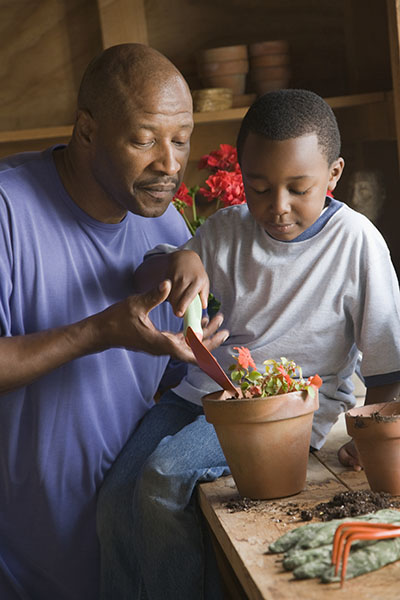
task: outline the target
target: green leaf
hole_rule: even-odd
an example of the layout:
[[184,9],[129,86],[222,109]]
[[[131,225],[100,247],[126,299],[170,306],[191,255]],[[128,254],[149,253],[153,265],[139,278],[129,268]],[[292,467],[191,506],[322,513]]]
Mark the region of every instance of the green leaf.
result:
[[311,386],[307,386],[307,391],[311,398],[314,398],[315,396],[315,389]]
[[255,382],[259,380],[262,376],[258,371],[254,370],[247,375],[247,379],[252,382]]
[[236,371],[232,371],[231,376],[232,381],[240,381],[242,378],[244,374],[243,371],[237,370]]

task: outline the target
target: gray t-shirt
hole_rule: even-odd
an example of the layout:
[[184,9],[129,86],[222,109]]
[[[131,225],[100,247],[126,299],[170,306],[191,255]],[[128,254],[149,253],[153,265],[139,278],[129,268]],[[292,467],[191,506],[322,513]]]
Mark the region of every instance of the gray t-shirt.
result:
[[[329,431],[340,413],[354,406],[352,374],[362,352],[361,372],[368,386],[369,377],[377,385],[400,379],[400,302],[398,282],[385,241],[371,222],[361,214],[334,200],[335,208],[321,226],[291,242],[275,240],[254,221],[246,204],[222,209],[210,218],[184,246],[199,253],[210,279],[212,292],[221,303],[225,326],[230,332],[230,336],[223,345],[212,352],[225,370],[233,363],[234,346],[245,346],[249,348],[258,368],[263,369],[263,360],[285,356],[301,366],[305,377],[318,373],[323,380],[320,396],[320,409],[315,413],[311,443],[316,449],[322,446]],[[190,364],[186,377],[174,390],[179,396],[201,405],[201,397],[220,387],[196,366]]]

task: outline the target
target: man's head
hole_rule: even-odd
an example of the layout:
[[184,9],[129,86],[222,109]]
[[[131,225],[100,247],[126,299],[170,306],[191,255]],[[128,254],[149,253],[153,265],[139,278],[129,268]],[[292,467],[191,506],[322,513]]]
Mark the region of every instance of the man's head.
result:
[[167,208],[182,180],[190,149],[190,137],[193,127],[192,102],[190,91],[183,77],[171,62],[157,51],[141,44],[122,44],[107,49],[90,63],[83,77],[78,96],[78,107],[73,139],[73,145],[89,171],[95,187],[98,191],[97,208],[82,206],[91,214],[97,211],[96,218],[107,221],[119,221],[128,210],[142,216],[153,217],[161,215]]
[[269,93],[256,100],[245,116],[238,135],[237,147],[248,207],[255,220],[273,237],[282,241],[294,240],[317,220],[323,210],[327,190],[333,191],[342,173],[344,162],[340,155],[340,135],[335,117],[331,109],[324,100],[310,91],[289,89]]

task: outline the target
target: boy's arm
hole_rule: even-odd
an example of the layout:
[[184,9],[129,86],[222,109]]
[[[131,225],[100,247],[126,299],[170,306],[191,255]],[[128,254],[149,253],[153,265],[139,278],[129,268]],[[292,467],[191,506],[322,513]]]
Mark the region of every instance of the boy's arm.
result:
[[[365,405],[387,402],[394,400],[400,393],[400,382],[367,388],[365,401]],[[354,470],[358,471],[362,469],[356,448],[352,439],[339,449],[338,454],[339,462],[345,466],[353,467]]]
[[209,291],[209,279],[200,258],[196,252],[184,249],[164,254],[152,255],[145,259],[134,273],[134,284],[136,292],[143,293],[155,288],[163,281],[170,280],[172,285],[168,299],[176,316],[182,317],[192,300],[199,293],[203,308],[207,307]]

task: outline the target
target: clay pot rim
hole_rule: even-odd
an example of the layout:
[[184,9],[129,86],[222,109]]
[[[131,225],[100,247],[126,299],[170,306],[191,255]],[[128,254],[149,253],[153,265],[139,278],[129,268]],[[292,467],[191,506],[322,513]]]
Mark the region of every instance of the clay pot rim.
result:
[[228,397],[223,399],[217,397],[229,393],[221,390],[207,395],[202,398],[202,402],[207,421],[214,424],[221,423],[256,423],[268,421],[275,421],[287,419],[296,418],[316,411],[319,405],[318,391],[316,391],[314,397],[310,396],[307,391],[293,392],[274,396],[253,398],[248,399]]
[[[349,410],[345,414],[345,418],[349,420],[361,419],[365,419],[367,421],[373,421],[377,422],[376,418],[374,418],[374,414],[378,413],[384,416],[391,416],[396,421],[400,419],[400,405],[400,401],[392,401],[384,403],[379,403],[371,404],[359,407],[355,407]],[[399,412],[395,412],[393,415],[393,409],[397,409]],[[384,422],[383,420],[380,422]]]
[[281,39],[279,40],[268,40],[256,42],[249,44],[248,49],[249,56],[258,56],[268,54],[273,54],[284,53],[289,51],[289,44],[288,40]]

